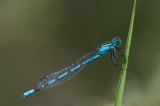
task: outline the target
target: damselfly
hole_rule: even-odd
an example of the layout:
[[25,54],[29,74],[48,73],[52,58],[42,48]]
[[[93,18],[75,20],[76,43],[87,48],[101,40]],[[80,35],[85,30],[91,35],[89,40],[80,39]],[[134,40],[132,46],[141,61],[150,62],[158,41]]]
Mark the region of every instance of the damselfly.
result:
[[38,85],[37,88],[32,89],[22,94],[24,95],[21,96],[26,97],[40,90],[45,89],[52,87],[54,87],[63,83],[75,75],[82,69],[86,66],[86,64],[93,60],[94,60],[100,57],[108,52],[111,52],[111,59],[113,64],[116,64],[114,58],[114,57],[118,57],[116,52],[123,50],[121,49],[117,46],[121,44],[121,40],[118,38],[113,38],[111,42],[105,43],[97,47],[97,49],[85,55],[79,59],[72,63],[64,67],[57,70],[58,71],[53,72],[50,74],[42,78],[38,81]]

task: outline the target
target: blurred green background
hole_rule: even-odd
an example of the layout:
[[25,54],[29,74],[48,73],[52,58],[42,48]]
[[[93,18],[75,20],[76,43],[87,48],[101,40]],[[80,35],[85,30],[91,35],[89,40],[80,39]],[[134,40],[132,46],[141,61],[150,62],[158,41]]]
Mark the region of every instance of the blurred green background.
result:
[[[112,64],[110,59],[110,55],[108,54],[97,60],[88,64],[79,74],[67,82],[57,87],[39,92],[24,99],[20,96],[26,91],[35,88],[39,79],[55,70],[72,62],[89,52],[97,48],[97,46],[106,41],[110,41],[114,37],[120,37],[122,41],[122,48],[125,44],[134,0],[97,0],[95,1],[89,0],[14,0],[0,0],[0,73],[0,106],[113,106],[120,73],[120,69]],[[160,21],[159,23],[160,15],[159,10],[160,12],[159,0],[150,1],[148,0],[138,0],[137,4],[135,21],[133,34],[132,45],[130,53],[128,70],[124,94],[123,103],[126,106],[160,106],[160,95],[159,91],[160,87],[159,80],[160,82],[160,48],[159,44],[160,34]],[[122,58],[116,59],[118,63],[122,62]]]

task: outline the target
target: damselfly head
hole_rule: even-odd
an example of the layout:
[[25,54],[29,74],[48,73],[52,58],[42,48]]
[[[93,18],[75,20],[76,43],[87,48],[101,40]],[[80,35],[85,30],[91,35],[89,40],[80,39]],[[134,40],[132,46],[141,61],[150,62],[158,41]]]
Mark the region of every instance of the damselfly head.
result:
[[121,44],[121,40],[118,38],[113,38],[112,41],[114,44],[119,45]]

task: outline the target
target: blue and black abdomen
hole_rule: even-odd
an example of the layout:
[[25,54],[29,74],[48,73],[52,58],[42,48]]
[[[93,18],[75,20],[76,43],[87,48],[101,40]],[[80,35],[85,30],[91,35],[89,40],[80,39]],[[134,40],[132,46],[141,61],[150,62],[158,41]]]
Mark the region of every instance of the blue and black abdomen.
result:
[[97,54],[97,51],[93,51],[84,56],[72,63],[71,64],[59,69],[56,71],[40,79],[38,83],[38,88],[45,88],[43,89],[47,88],[54,87],[61,84],[65,82],[69,79],[75,75],[82,69],[83,69],[86,64],[87,63],[101,56]]

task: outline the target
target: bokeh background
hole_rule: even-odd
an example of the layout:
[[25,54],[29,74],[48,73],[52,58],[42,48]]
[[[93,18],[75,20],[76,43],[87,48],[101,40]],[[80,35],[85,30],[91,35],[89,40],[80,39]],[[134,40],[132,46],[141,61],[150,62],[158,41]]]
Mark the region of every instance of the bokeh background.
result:
[[[119,79],[120,69],[112,64],[110,59],[110,55],[108,54],[97,60],[88,64],[80,73],[66,83],[51,89],[41,91],[24,99],[20,97],[24,92],[37,86],[37,81],[42,77],[54,71],[55,70],[72,62],[89,52],[96,49],[97,46],[104,42],[109,41],[114,37],[120,37],[122,41],[122,48],[125,44],[134,0],[94,0],[96,1],[88,0],[1,0],[0,3],[0,85],[0,106],[113,106],[115,98],[118,81]],[[129,63],[125,88],[123,102],[124,106],[160,106],[160,54],[160,48],[159,44],[160,34],[160,11],[159,0],[150,1],[148,0],[138,0],[137,3],[136,14],[134,27],[132,43],[129,60]],[[123,59],[119,58],[115,60],[119,63],[121,63]]]

